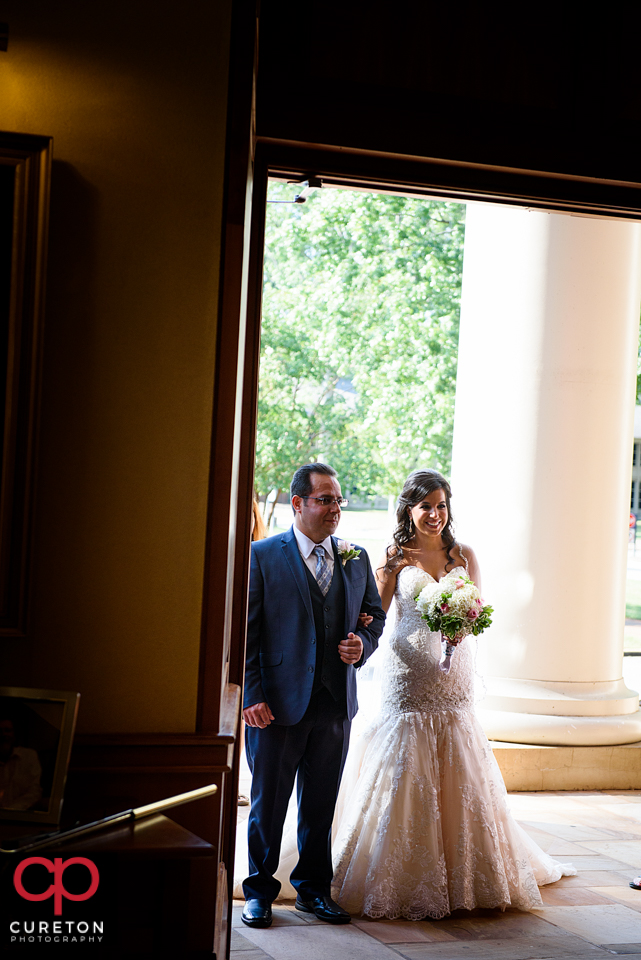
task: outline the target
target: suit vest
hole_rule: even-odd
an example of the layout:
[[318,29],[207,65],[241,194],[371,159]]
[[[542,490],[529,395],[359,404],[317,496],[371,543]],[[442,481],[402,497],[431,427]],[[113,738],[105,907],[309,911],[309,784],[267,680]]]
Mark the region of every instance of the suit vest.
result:
[[344,639],[345,621],[345,591],[343,578],[339,569],[340,560],[335,554],[332,580],[327,593],[324,597],[315,578],[305,563],[304,564],[309,583],[315,627],[316,643],[316,662],[312,696],[325,685],[336,702],[346,702],[346,665],[341,661],[338,651],[338,644]]

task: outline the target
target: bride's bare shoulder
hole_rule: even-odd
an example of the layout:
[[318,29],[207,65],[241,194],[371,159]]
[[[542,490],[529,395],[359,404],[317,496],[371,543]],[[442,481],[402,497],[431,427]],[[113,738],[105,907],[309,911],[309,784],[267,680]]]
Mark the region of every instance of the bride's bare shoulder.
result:
[[377,565],[376,571],[377,579],[382,580],[395,579],[398,574],[403,567],[408,565],[408,559],[403,555],[394,541],[391,541],[385,548],[381,556]]
[[471,545],[457,542],[452,550],[452,553],[455,559],[465,563],[466,559],[469,563],[472,557],[476,557],[475,553]]
[[382,606],[385,612],[389,610],[395,590],[397,577],[401,569],[407,565],[407,561],[393,541],[385,549],[375,571],[375,576]]
[[452,552],[456,561],[465,566],[471,579],[478,585],[480,581],[480,574],[478,562],[475,552],[470,545],[457,542]]

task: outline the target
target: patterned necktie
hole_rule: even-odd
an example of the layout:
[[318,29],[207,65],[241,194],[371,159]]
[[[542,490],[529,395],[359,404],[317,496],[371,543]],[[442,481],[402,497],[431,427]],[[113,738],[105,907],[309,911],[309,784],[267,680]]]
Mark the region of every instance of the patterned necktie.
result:
[[318,544],[313,551],[317,556],[317,563],[315,573],[315,577],[323,596],[326,596],[332,579],[332,575],[330,567],[325,557],[325,549]]

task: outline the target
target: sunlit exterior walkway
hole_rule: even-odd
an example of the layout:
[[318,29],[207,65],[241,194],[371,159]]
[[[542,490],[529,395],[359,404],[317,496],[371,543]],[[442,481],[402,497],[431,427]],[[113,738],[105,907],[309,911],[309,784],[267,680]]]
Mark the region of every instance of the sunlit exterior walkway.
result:
[[[532,914],[479,910],[470,914],[463,911],[437,922],[369,921],[357,918],[347,927],[334,927],[295,911],[292,902],[274,906],[274,925],[268,930],[249,930],[240,919],[242,904],[234,903],[233,960],[395,960],[527,960],[641,955],[641,892],[628,887],[629,879],[641,872],[641,791],[511,794],[510,801],[514,816],[544,850],[564,861],[571,861],[579,871],[577,877],[567,877],[541,890],[545,908]],[[238,808],[241,819],[246,818],[248,808]]]

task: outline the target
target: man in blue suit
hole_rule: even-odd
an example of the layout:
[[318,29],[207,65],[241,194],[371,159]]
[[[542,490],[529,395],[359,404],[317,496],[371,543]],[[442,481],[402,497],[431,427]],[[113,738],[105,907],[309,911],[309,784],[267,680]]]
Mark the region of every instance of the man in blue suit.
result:
[[[376,648],[385,619],[367,555],[363,549],[349,558],[335,535],[344,502],[335,470],[326,464],[312,463],[298,469],[291,483],[291,494],[294,522],[288,533],[252,543],[247,652],[243,714],[246,724],[246,750],[252,774],[252,804],[248,826],[249,875],[243,885],[246,901],[242,919],[248,926],[267,927],[272,923],[271,905],[281,888],[274,876],[279,860],[284,819],[297,775],[299,860],[290,878],[297,891],[296,908],[332,923],[349,923],[350,915],[331,899],[331,828],[338,788],[348,746],[351,721],[357,710],[355,667],[360,667]],[[372,618],[366,628],[358,622],[361,612]]]

